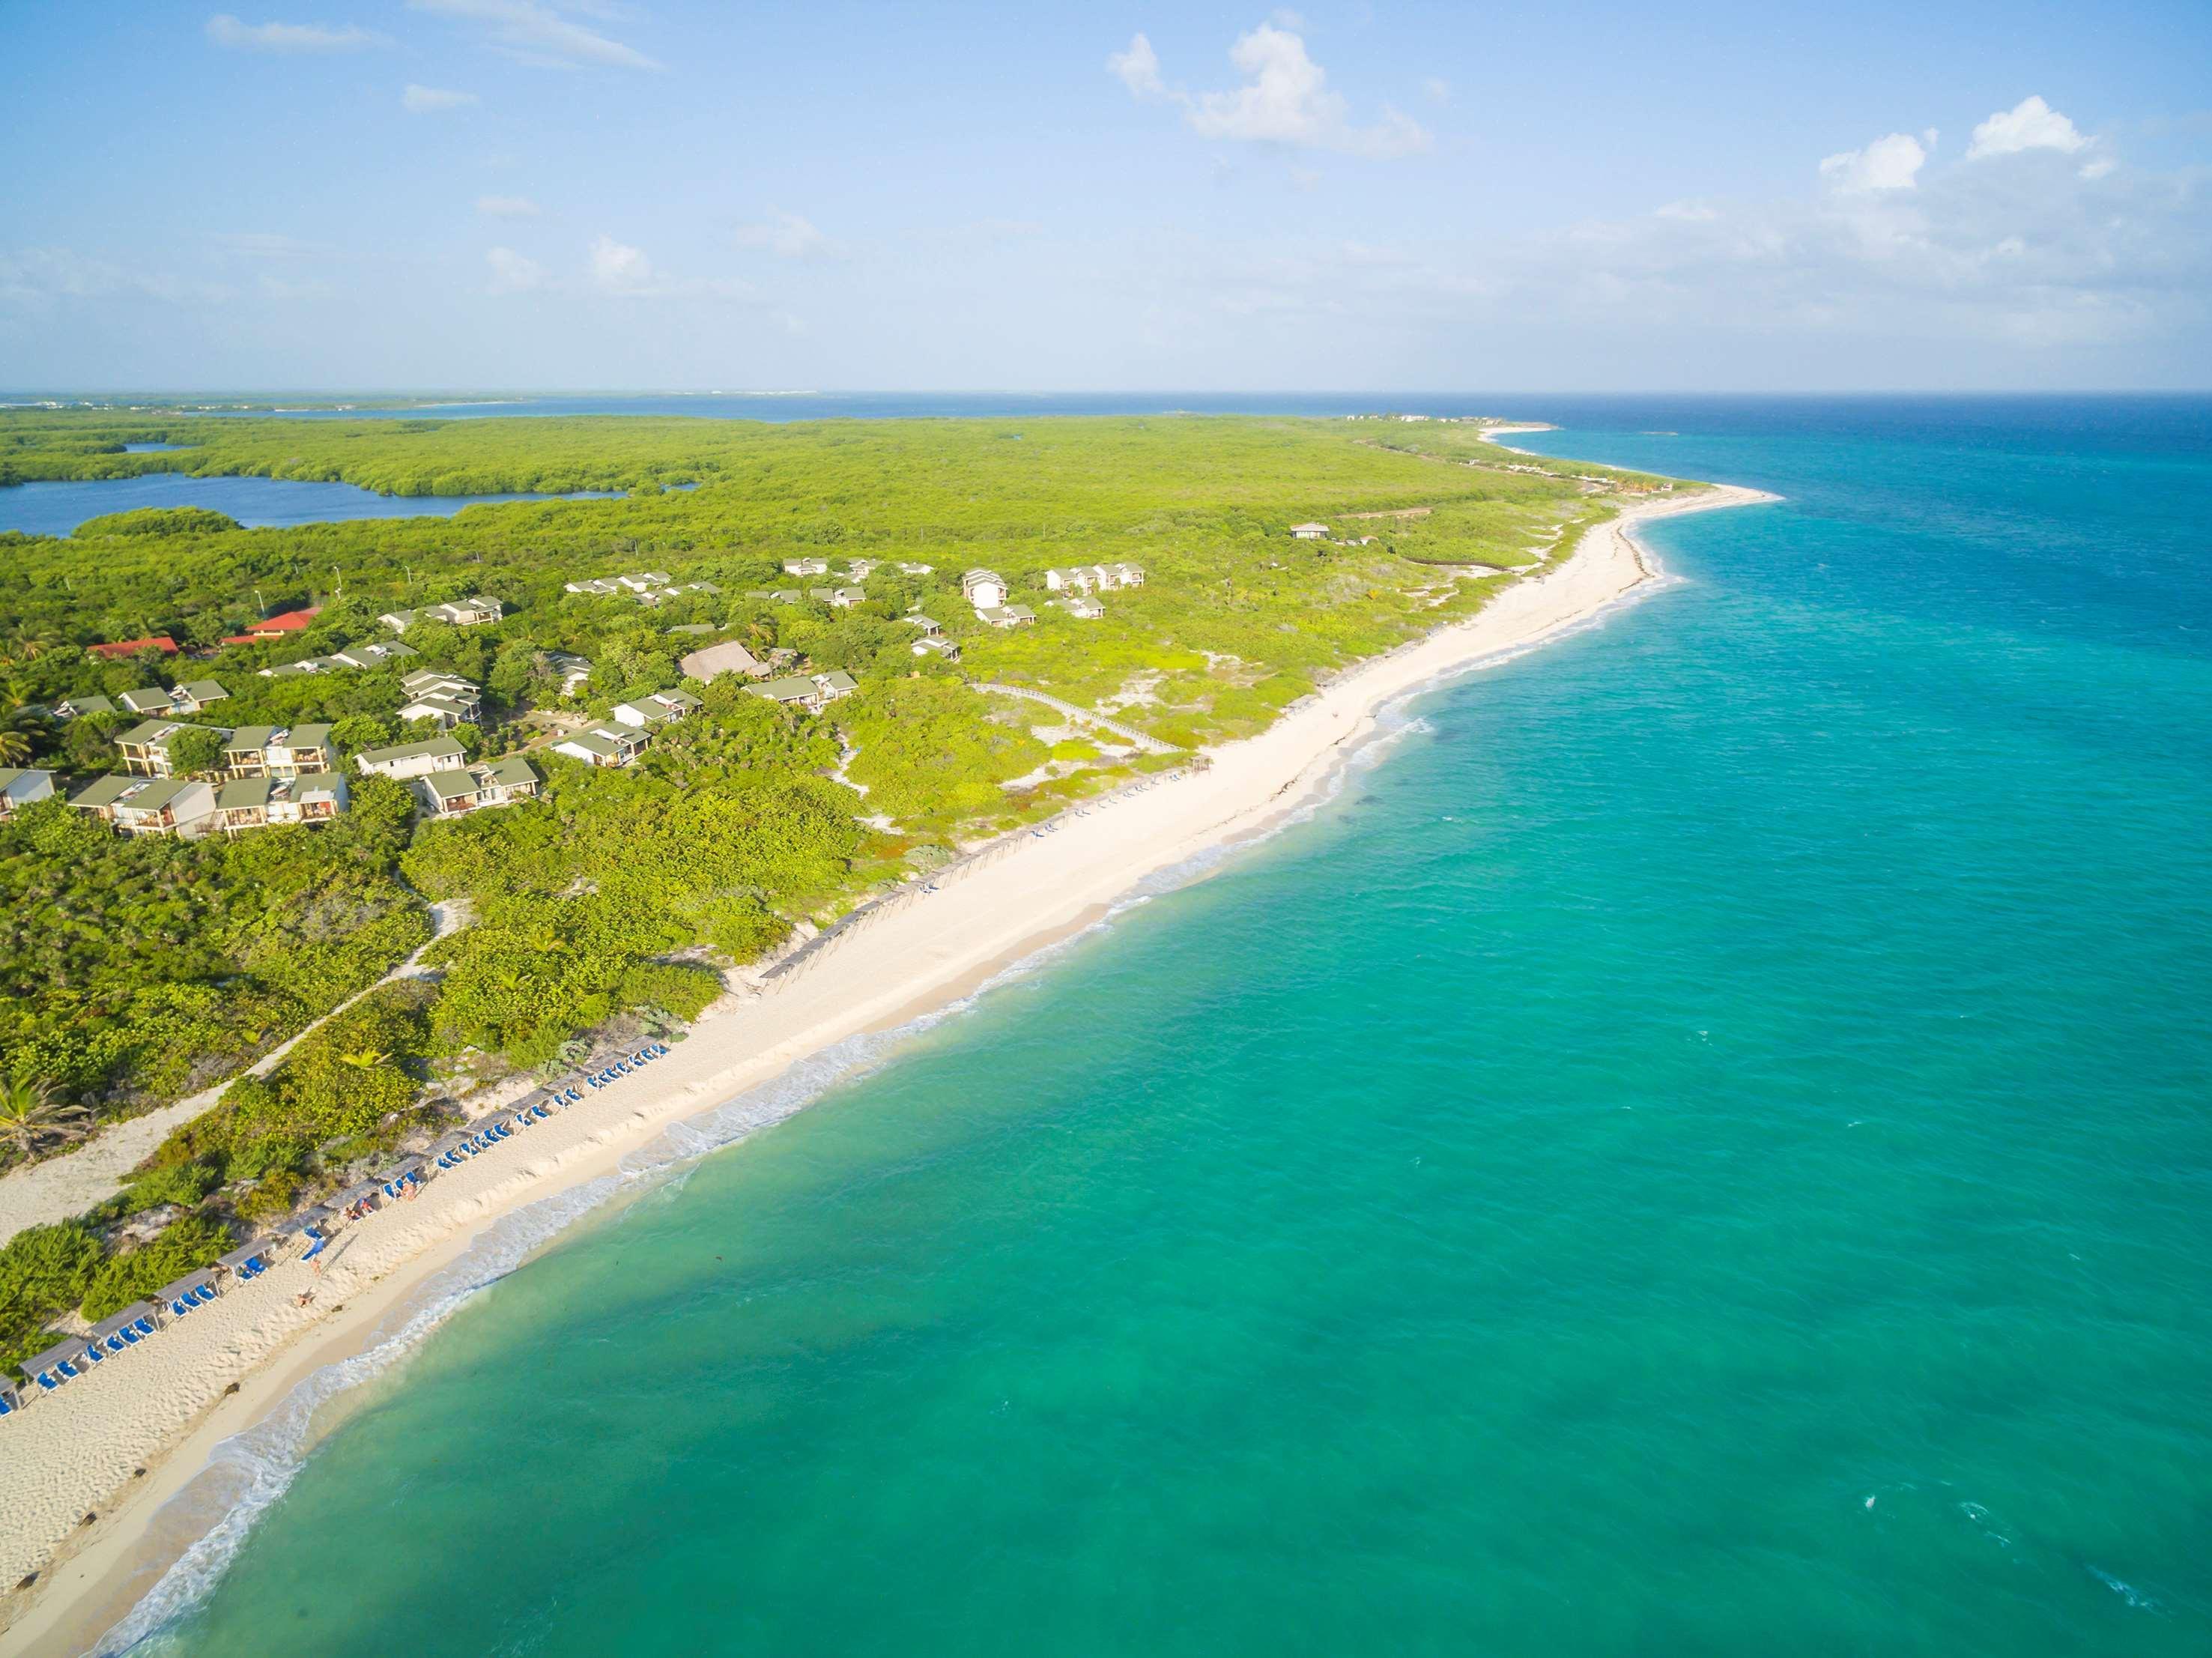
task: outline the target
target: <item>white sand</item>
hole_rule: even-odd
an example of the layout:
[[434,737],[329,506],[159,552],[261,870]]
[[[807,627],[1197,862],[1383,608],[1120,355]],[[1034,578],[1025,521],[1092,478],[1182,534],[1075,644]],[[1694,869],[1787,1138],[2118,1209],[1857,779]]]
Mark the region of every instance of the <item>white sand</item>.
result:
[[[157,1504],[202,1467],[212,1446],[259,1418],[309,1371],[356,1350],[384,1313],[502,1212],[603,1173],[674,1120],[718,1106],[845,1038],[891,1027],[968,992],[1000,966],[1084,924],[1148,875],[1263,828],[1325,780],[1390,700],[1455,669],[1528,646],[1600,611],[1650,574],[1627,531],[1638,520],[1774,499],[1753,491],[1718,488],[1639,506],[1585,534],[1569,559],[1503,590],[1479,615],[1347,673],[1258,736],[1215,751],[1209,766],[1099,804],[1043,837],[1024,833],[940,878],[939,891],[886,904],[754,995],[725,1000],[663,1059],[433,1183],[416,1202],[393,1205],[341,1233],[322,1277],[289,1260],[0,1423],[7,1504],[0,1522],[0,1586],[40,1570],[35,1593],[0,1595],[0,1616],[12,1622],[0,1649],[21,1651],[74,1631],[76,1651],[149,1585],[148,1521]],[[315,1304],[300,1309],[293,1297],[312,1285]]]

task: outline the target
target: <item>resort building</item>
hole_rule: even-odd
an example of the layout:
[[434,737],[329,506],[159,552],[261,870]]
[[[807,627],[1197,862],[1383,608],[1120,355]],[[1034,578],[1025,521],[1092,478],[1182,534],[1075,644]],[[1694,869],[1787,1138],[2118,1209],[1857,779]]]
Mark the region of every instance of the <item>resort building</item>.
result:
[[351,667],[366,670],[396,667],[408,661],[419,659],[421,653],[412,646],[396,641],[351,645],[332,655],[329,661]]
[[844,670],[834,670],[813,676],[823,704],[853,694],[860,688],[855,676]]
[[1292,526],[1290,532],[1294,538],[1304,540],[1324,539],[1328,536],[1328,527],[1323,523],[1308,522]]
[[289,637],[304,631],[319,613],[319,606],[279,613],[252,624],[243,633],[222,638],[222,644],[247,644]]
[[410,700],[396,711],[397,717],[406,721],[428,719],[435,722],[441,729],[448,730],[459,723],[477,722],[481,713],[482,694],[477,686],[458,676],[433,670],[420,670],[406,675],[402,683]]
[[70,805],[108,822],[122,832],[134,836],[173,835],[196,839],[212,828],[215,793],[206,783],[194,779],[164,777],[149,778],[112,774],[97,779],[70,801]]
[[210,678],[179,684],[169,692],[171,710],[185,716],[199,713],[214,703],[228,698],[229,693],[217,682]]
[[1136,588],[1144,585],[1146,578],[1143,568],[1127,563],[1115,563],[1091,567],[1101,590]]
[[285,779],[333,771],[337,765],[337,753],[331,741],[331,727],[326,723],[308,723],[293,727],[254,726],[238,728],[224,741],[223,767],[234,778],[262,777]]
[[411,784],[428,816],[449,819],[474,810],[495,808],[538,795],[542,781],[529,762],[520,756],[512,756],[492,763],[432,772]]
[[933,573],[934,566],[925,563],[901,562],[896,567],[902,574],[912,576],[926,576]]
[[1090,591],[1097,583],[1096,567],[1050,568],[1045,571],[1043,580],[1048,589],[1057,592],[1072,591]]
[[854,583],[864,582],[878,566],[878,561],[863,558],[854,558],[849,561],[845,575],[845,579]]
[[384,613],[377,619],[399,634],[418,621],[436,621],[459,627],[499,622],[506,613],[502,600],[480,594],[461,600]]
[[829,564],[826,558],[808,557],[784,561],[782,568],[787,574],[794,576],[804,577],[826,575],[829,570]]
[[88,647],[88,654],[111,660],[132,655],[143,650],[152,649],[165,656],[176,655],[179,649],[173,638],[166,635],[157,635],[123,641],[96,644]]
[[843,587],[830,590],[827,596],[829,604],[836,608],[852,608],[865,601],[867,596],[863,589],[858,587]]
[[917,627],[924,637],[937,637],[943,632],[941,625],[928,616],[916,612],[902,618],[908,625]]
[[1034,623],[1036,619],[1035,612],[1027,607],[1019,605],[1002,605],[995,607],[979,608],[976,613],[977,618],[990,626],[1009,629]]
[[750,693],[787,707],[797,707],[811,711],[822,706],[828,699],[822,686],[814,679],[799,676],[788,676],[770,680],[766,684],[747,687]]
[[54,793],[52,773],[42,770],[19,768],[0,768],[0,820],[4,820],[20,808],[52,797]]
[[197,726],[173,719],[149,720],[119,735],[115,741],[127,771],[138,776],[161,777],[170,777],[172,769],[168,751],[170,743],[179,733],[198,729],[211,730],[220,738],[228,739],[231,734],[225,728]]
[[141,688],[118,692],[116,700],[125,712],[143,716],[173,712],[170,692],[156,688]]
[[764,676],[769,670],[741,642],[729,641],[691,652],[679,659],[679,667],[684,677],[708,684],[723,673],[735,673],[751,679]]
[[363,773],[387,776],[404,780],[460,767],[466,760],[461,742],[447,735],[417,742],[365,751],[356,756],[356,767]]
[[702,704],[698,697],[679,689],[672,692],[653,693],[613,707],[611,717],[624,726],[642,729],[681,719],[697,710]]
[[55,716],[64,722],[95,714],[114,714],[117,710],[113,700],[105,695],[89,695],[67,698],[54,706]]
[[962,591],[964,599],[979,610],[1000,607],[1005,604],[1008,592],[1006,582],[994,572],[987,569],[976,568],[967,571],[963,578]]
[[546,654],[547,671],[561,680],[561,695],[574,696],[580,686],[589,680],[593,667],[589,660],[581,656],[557,651],[550,651]]
[[1088,620],[1102,619],[1105,613],[1104,607],[1095,600],[1085,594],[1078,594],[1055,602],[1057,606],[1075,619]]
[[934,655],[949,661],[957,661],[960,658],[960,649],[957,643],[939,634],[929,634],[916,639],[911,648],[911,653],[917,657]]
[[348,786],[343,777],[331,771],[285,777],[258,776],[235,778],[222,784],[216,795],[216,826],[229,836],[261,827],[282,825],[310,825],[329,821],[345,811],[349,803]]
[[592,727],[565,738],[553,745],[553,751],[597,766],[628,766],[644,753],[649,741],[644,731],[620,725],[608,724]]
[[276,679],[289,679],[353,671],[358,665],[342,655],[321,657],[312,657],[259,670],[259,676]]

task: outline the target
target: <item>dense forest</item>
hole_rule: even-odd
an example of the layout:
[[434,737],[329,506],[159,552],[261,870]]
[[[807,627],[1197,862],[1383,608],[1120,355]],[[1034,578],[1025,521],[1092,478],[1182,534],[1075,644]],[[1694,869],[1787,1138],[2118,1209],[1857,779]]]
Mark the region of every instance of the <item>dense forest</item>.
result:
[[[1474,426],[1194,418],[792,424],[649,418],[288,420],[80,411],[0,412],[0,483],[170,472],[335,479],[401,495],[613,490],[617,498],[472,507],[456,515],[249,530],[214,512],[167,509],[94,518],[69,538],[0,535],[0,765],[52,771],[58,795],[0,820],[0,1169],[222,1080],[377,980],[429,939],[433,900],[468,919],[425,953],[428,974],[378,988],[172,1136],[119,1196],[82,1220],[23,1233],[0,1251],[0,1361],[34,1348],[56,1318],[120,1304],[463,1113],[469,1092],[519,1071],[550,1070],[606,1028],[678,1029],[722,991],[721,968],[757,960],[890,884],[1160,762],[1040,707],[978,692],[978,683],[1034,686],[1188,749],[1250,734],[1345,666],[1462,615],[1655,479],[1528,462],[1482,442]],[[120,838],[65,800],[122,762],[115,741],[138,716],[74,709],[83,699],[212,678],[228,695],[194,718],[212,727],[327,725],[340,759],[437,732],[403,718],[403,672],[430,667],[482,687],[483,710],[451,731],[471,759],[524,754],[545,782],[542,797],[450,821],[422,821],[404,784],[355,776],[350,809],[332,823],[193,840]],[[702,702],[625,768],[586,766],[550,746],[624,700],[679,686],[684,653],[726,639],[799,674],[849,672],[859,689],[813,711],[775,706],[733,674],[686,687]],[[483,593],[507,610],[488,626],[415,620],[390,666],[264,678],[260,670],[395,640],[381,613]],[[1095,620],[1054,607],[1048,568],[1121,562],[1141,567],[1145,583],[1103,594]],[[963,570],[993,569],[1036,621],[994,629],[961,595]],[[684,592],[571,594],[568,582],[650,570]],[[310,607],[307,625],[270,640],[227,643],[265,617]],[[915,655],[915,614],[939,623],[960,657]],[[88,647],[156,636],[180,649],[112,659]],[[829,575],[793,577],[785,564],[826,558]],[[848,607],[817,595],[830,583],[863,589]]]

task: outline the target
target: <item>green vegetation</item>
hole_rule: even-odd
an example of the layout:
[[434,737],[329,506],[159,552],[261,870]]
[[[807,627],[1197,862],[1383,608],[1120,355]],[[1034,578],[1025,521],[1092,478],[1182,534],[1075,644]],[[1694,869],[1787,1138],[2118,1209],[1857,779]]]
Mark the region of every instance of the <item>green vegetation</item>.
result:
[[[0,534],[0,763],[52,769],[70,792],[116,765],[125,714],[49,717],[63,701],[214,677],[230,694],[194,718],[204,726],[328,724],[341,756],[434,734],[400,719],[403,672],[434,667],[483,688],[482,719],[453,732],[471,756],[526,755],[546,784],[541,800],[423,823],[402,784],[356,777],[351,812],[333,824],[191,842],[122,839],[58,801],[19,810],[0,832],[0,1167],[61,1149],[87,1129],[220,1082],[374,983],[430,936],[426,900],[465,905],[469,923],[425,954],[436,976],[376,988],[169,1137],[123,1192],[78,1222],[25,1233],[0,1253],[0,1357],[33,1348],[58,1313],[124,1304],[453,1117],[444,1091],[559,1062],[598,1027],[662,1028],[698,1015],[738,965],[984,838],[1170,760],[1063,724],[1047,707],[977,692],[979,681],[1038,687],[1187,748],[1249,735],[1350,663],[1462,616],[1652,479],[1533,464],[1480,442],[1475,429],[1258,418],[832,423],[781,426],[671,419],[286,421],[85,411],[0,412],[0,482],[185,472],[341,480],[400,495],[616,490],[620,498],[476,507],[453,516],[252,530],[198,509],[94,518],[69,539]],[[629,768],[597,769],[553,754],[552,743],[620,701],[678,685],[681,654],[722,640],[805,675],[849,672],[859,690],[809,714],[775,706],[723,676]],[[380,613],[481,593],[506,601],[504,620],[466,628],[418,620],[388,665],[264,679],[258,670],[394,640]],[[1051,603],[1047,569],[1127,561],[1146,581],[1101,594],[1103,619],[1081,621]],[[1040,619],[1012,631],[983,625],[959,592],[963,570],[993,569]],[[709,586],[657,602],[564,593],[566,582],[648,570]],[[85,646],[166,632],[190,655],[111,662]],[[225,644],[262,616],[316,605],[313,624],[279,640]],[[220,744],[185,735],[169,749],[179,772],[214,775]],[[963,659],[915,655],[914,613],[940,622]],[[813,591],[856,584],[862,601],[834,608]],[[1293,540],[1291,524],[1322,520],[1334,539]],[[565,690],[563,657],[588,658],[590,678]],[[787,560],[828,558],[829,574],[789,575]]]

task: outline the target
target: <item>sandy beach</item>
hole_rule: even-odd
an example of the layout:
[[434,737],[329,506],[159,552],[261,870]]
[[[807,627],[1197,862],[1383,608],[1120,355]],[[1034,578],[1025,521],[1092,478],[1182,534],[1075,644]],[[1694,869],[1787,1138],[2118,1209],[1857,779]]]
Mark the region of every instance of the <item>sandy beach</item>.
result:
[[1090,923],[1146,878],[1264,830],[1328,782],[1391,702],[1447,674],[1535,644],[1589,619],[1650,578],[1656,569],[1634,539],[1637,525],[1661,516],[1774,500],[1757,491],[1718,487],[1643,503],[1584,535],[1568,557],[1503,590],[1481,613],[1346,673],[1258,736],[1210,753],[1209,762],[1066,814],[1049,833],[1024,832],[877,907],[787,969],[719,1003],[665,1058],[337,1234],[321,1276],[288,1260],[0,1424],[9,1499],[0,1527],[1,1651],[82,1652],[149,1591],[191,1537],[161,1505],[202,1472],[216,1446],[269,1415],[303,1381],[382,1337],[396,1310],[502,1216],[605,1177],[673,1125],[729,1102],[849,1038],[895,1028],[965,995],[1007,965]]

